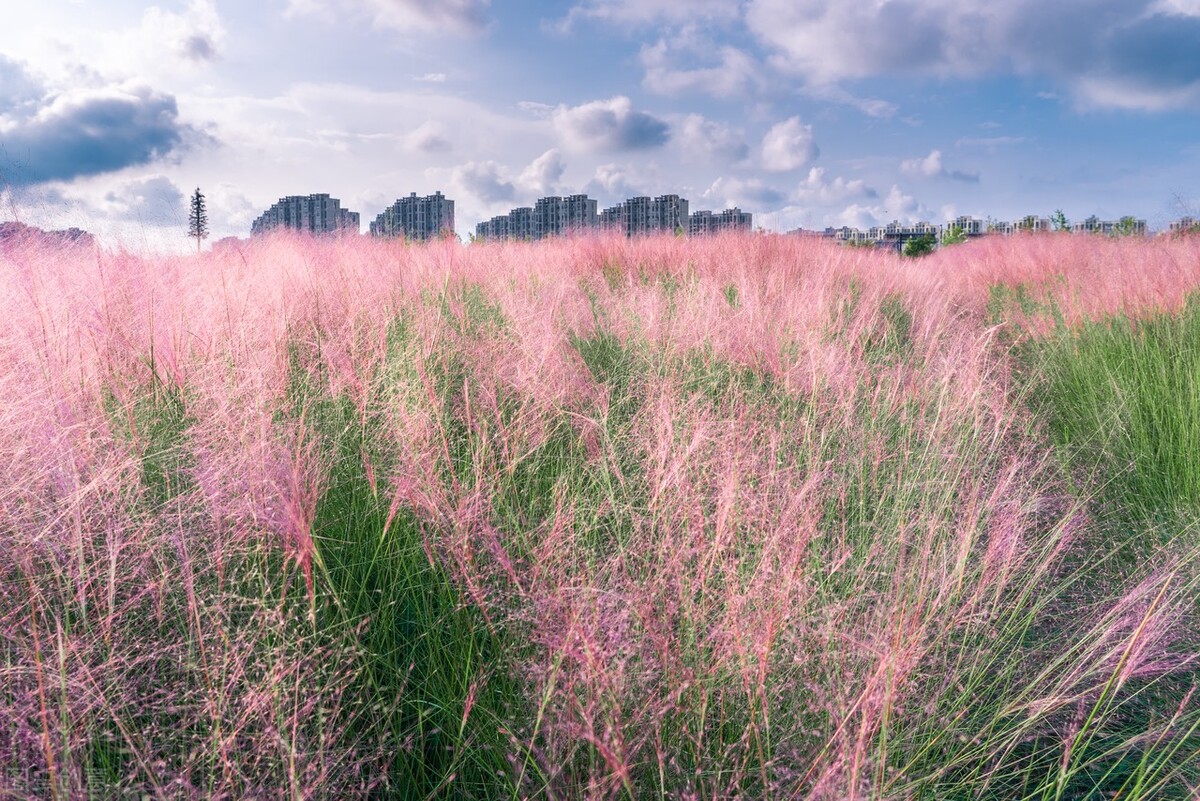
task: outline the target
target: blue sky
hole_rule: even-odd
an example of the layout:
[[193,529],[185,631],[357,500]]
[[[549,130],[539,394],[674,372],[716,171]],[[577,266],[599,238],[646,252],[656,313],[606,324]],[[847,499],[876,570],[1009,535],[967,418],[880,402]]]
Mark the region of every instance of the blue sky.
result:
[[843,0],[295,0],[225,1],[42,0],[6,8],[0,43],[0,217],[49,226],[79,225],[130,246],[180,247],[186,196],[198,185],[207,193],[213,236],[246,235],[252,219],[280,195],[330,192],[368,221],[397,196],[442,190],[457,201],[458,232],[465,237],[478,221],[548,194],[588,192],[606,206],[635,194],[680,193],[697,209],[739,205],[769,230],[943,219],[959,214],[1007,219],[1063,209],[1070,219],[1136,214],[1157,227],[1200,206],[1200,0]]

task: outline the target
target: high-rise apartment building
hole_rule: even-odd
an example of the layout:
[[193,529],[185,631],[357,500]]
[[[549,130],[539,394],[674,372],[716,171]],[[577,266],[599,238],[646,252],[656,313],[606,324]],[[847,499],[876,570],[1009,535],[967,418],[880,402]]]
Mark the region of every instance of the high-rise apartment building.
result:
[[585,194],[576,194],[564,198],[563,203],[566,231],[580,231],[594,229],[598,226],[598,205],[596,200],[590,198]]
[[425,197],[419,197],[413,192],[407,197],[398,199],[377,216],[370,226],[370,234],[377,237],[402,237],[416,241],[426,241],[440,237],[445,233],[454,234],[454,203],[439,191]]
[[645,196],[630,198],[620,205],[608,208],[600,216],[599,224],[602,229],[610,231],[619,231],[629,236],[633,236],[667,232],[675,232],[681,229],[686,232],[689,224],[688,201],[676,195],[665,195],[653,199]]
[[564,197],[551,196],[539,199],[533,207],[515,209],[507,215],[479,223],[475,235],[481,239],[540,239],[594,229],[617,232],[630,236],[663,232],[687,231],[689,226],[688,201],[676,195],[666,195],[655,198],[637,196],[597,214],[597,201],[583,194]]
[[508,215],[494,217],[490,220],[478,223],[476,229],[475,238],[482,240],[507,240],[509,237],[509,219]]
[[533,207],[519,207],[512,210],[508,216],[508,237],[513,240],[522,241],[532,240],[534,236],[533,231]]
[[522,207],[514,209],[509,213],[478,224],[476,230],[476,237],[482,239],[537,240],[597,228],[597,202],[586,195],[573,195],[568,197],[549,196],[539,199],[533,207]]
[[605,231],[618,231],[622,233],[627,233],[627,216],[628,218],[626,203],[607,208],[600,213],[599,218],[599,227]]
[[984,235],[986,232],[985,222],[968,215],[962,215],[955,218],[948,226],[946,230],[957,229],[964,235],[970,237],[976,237]]
[[533,207],[532,220],[532,239],[539,240],[563,234],[566,228],[566,209],[563,202],[563,198],[555,196],[539,198]]
[[1107,235],[1131,235],[1144,236],[1148,229],[1146,221],[1130,217],[1123,218],[1118,221],[1108,221],[1100,220],[1096,215],[1092,215],[1081,222],[1076,223],[1071,227],[1074,233],[1095,233]]
[[654,230],[651,226],[652,222],[655,218],[653,201],[650,197],[639,196],[625,200],[625,216],[626,236],[642,235],[650,233]]
[[360,217],[358,213],[341,208],[340,200],[327,194],[313,194],[306,196],[290,196],[281,198],[252,223],[251,235],[257,235],[280,229],[296,230],[316,235],[359,233]]
[[701,236],[726,231],[752,231],[752,214],[742,211],[737,207],[718,212],[703,210],[692,213],[688,220],[688,236]]
[[650,229],[655,232],[687,232],[689,224],[689,202],[677,195],[669,194],[655,198],[651,208],[651,218]]

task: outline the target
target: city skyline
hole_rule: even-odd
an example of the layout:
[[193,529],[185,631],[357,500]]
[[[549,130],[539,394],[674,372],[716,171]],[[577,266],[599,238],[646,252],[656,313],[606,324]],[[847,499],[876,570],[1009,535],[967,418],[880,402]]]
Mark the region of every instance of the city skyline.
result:
[[49,0],[8,9],[0,43],[0,217],[56,229],[87,227],[103,240],[180,249],[187,191],[205,187],[214,238],[242,234],[275,199],[321,188],[357,209],[381,209],[395,199],[391,186],[454,195],[460,232],[545,196],[587,193],[606,209],[628,197],[676,194],[704,207],[747,209],[758,226],[773,231],[950,220],[962,215],[1011,219],[1063,209],[1070,218],[1137,216],[1156,230],[1200,209],[1200,64],[1200,6],[1193,0],[1068,0],[1050,7],[1024,0],[998,5],[976,0],[896,0],[883,4],[819,4],[778,0],[512,2],[388,0],[274,0],[252,6],[216,0]]
[[[701,236],[722,232],[753,231],[753,215],[735,206],[721,211],[699,210],[690,213],[690,201],[677,195],[631,197],[600,212],[597,201],[586,194],[541,197],[533,206],[518,207],[477,224],[474,233],[467,232],[468,241],[533,241],[592,232],[622,232],[629,237],[666,233],[674,235]],[[920,220],[903,223],[897,220],[864,228],[828,225],[822,230],[795,229],[785,233],[821,236],[844,244],[877,244],[899,249],[909,240],[922,237],[953,241],[993,234],[1056,232],[1118,236],[1144,236],[1152,231],[1145,220],[1128,215],[1112,220],[1101,220],[1096,214],[1073,222],[1059,209],[1051,217],[1030,214],[1016,220],[980,219],[964,214],[943,223]],[[282,197],[253,222],[250,237],[285,228],[314,235],[362,234],[359,213],[340,207],[340,200],[325,193]],[[369,225],[366,234],[380,238],[402,238],[419,243],[448,236],[462,239],[455,226],[455,201],[439,191],[421,198],[414,191],[385,208]],[[1160,233],[1179,234],[1200,231],[1196,218],[1186,215],[1171,221]],[[224,246],[243,241],[238,235],[221,238],[214,246]],[[16,232],[25,230],[19,223],[4,223]],[[63,230],[49,235],[70,235]]]

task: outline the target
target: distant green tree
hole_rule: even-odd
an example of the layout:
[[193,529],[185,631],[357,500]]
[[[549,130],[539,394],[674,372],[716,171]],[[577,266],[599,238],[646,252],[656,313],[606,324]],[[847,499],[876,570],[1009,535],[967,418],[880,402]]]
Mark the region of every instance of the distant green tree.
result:
[[1070,231],[1070,222],[1061,209],[1056,209],[1050,218],[1051,223],[1054,231]]
[[202,240],[209,236],[205,198],[198,186],[190,201],[188,236],[196,239],[198,253],[200,252]]
[[936,238],[931,234],[926,234],[908,240],[904,245],[902,252],[904,256],[915,258],[923,256],[932,253],[937,243]]
[[964,229],[959,226],[950,226],[944,233],[941,239],[941,245],[946,246],[964,243],[968,238]]
[[1138,234],[1141,230],[1141,226],[1139,222],[1135,217],[1126,215],[1120,218],[1113,228],[1113,235],[1119,237],[1126,237]]

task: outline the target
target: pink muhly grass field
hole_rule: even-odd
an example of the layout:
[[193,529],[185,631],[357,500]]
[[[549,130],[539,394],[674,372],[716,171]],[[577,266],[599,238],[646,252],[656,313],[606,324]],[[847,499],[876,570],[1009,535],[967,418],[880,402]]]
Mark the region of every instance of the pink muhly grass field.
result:
[[[580,238],[533,244],[391,243],[268,238],[238,251],[182,259],[32,246],[0,253],[0,416],[0,796],[69,798],[120,791],[164,797],[926,798],[1076,798],[1102,787],[1128,798],[1176,797],[1200,776],[1190,677],[1197,655],[1195,541],[1158,552],[1126,576],[1091,569],[1118,545],[1105,540],[1025,404],[1009,344],[1055,325],[1048,312],[993,318],[993,286],[1021,286],[1068,325],[1105,315],[1177,310],[1200,283],[1200,239],[1109,242],[1098,238],[1033,236],[971,242],[916,261],[789,236],[730,236],[701,240]],[[441,576],[478,633],[463,633],[445,612],[421,637],[453,655],[486,638],[487,660],[453,683],[415,662],[384,670],[389,603],[437,588]],[[376,567],[400,529],[416,533],[427,584],[378,586]],[[395,714],[418,683],[443,690],[436,727]],[[346,594],[371,583],[373,607]]]

